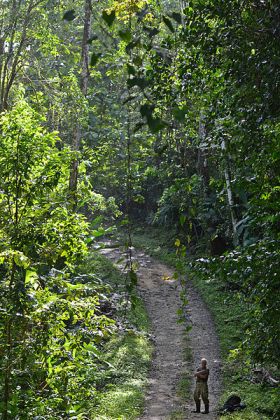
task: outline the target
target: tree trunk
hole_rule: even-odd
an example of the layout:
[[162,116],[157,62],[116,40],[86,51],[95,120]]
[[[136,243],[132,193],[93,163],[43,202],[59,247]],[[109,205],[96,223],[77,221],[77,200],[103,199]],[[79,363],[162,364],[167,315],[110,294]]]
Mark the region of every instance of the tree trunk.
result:
[[[27,30],[33,17],[32,13],[37,5],[42,1],[40,0],[36,1],[30,0],[25,11],[21,8],[21,4],[14,1],[12,2],[10,12],[10,19],[0,41],[0,112],[5,111],[8,107],[9,94],[14,83],[17,75],[22,65],[21,61],[22,59],[22,54],[27,41]],[[9,36],[8,51],[5,51],[5,45],[7,42],[7,36]],[[20,39],[16,41],[16,34],[21,33]],[[22,24],[19,23],[19,16],[22,16]]]
[[[81,68],[82,66],[80,85],[82,93],[86,98],[88,89],[89,75],[90,77],[89,68],[89,46],[88,41],[90,37],[91,27],[91,22],[92,8],[90,0],[85,0],[84,7],[84,24],[82,44],[81,59]],[[69,187],[70,197],[73,203],[75,209],[77,205],[77,191],[78,179],[79,163],[78,156],[76,156],[72,162],[69,183]],[[78,153],[80,149],[80,145],[82,136],[82,128],[80,123],[78,119],[73,137],[72,150]]]
[[200,145],[199,145],[197,153],[197,170],[198,174],[202,176],[203,183],[204,189],[204,195],[206,196],[209,189],[209,185],[210,179],[208,163],[207,156],[207,151],[205,148],[204,144],[206,136],[205,117],[201,111],[200,115],[199,126],[199,131],[198,129],[199,135]]
[[231,174],[230,170],[229,159],[227,154],[227,150],[226,143],[224,139],[222,139],[221,146],[223,153],[224,151],[225,159],[225,163],[224,176],[225,178],[227,195],[231,218],[233,232],[234,242],[237,243],[238,239],[237,230],[236,225],[237,227],[237,219],[235,211],[234,195],[233,194],[231,186]]

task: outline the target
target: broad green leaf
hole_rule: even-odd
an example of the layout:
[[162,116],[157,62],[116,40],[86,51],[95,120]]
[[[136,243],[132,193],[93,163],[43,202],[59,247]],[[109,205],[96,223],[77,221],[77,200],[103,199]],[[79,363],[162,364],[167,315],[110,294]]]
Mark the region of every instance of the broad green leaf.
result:
[[162,19],[165,24],[172,33],[176,32],[175,31],[172,23],[170,19],[165,16],[162,16]]
[[104,234],[108,231],[102,228],[97,229],[99,230],[92,230],[91,232],[94,237],[100,237],[104,235]]
[[114,22],[116,17],[116,13],[115,10],[113,10],[110,12],[103,10],[102,15],[103,20],[104,20],[109,27],[111,27],[112,26]]
[[101,53],[92,53],[91,59],[90,61],[90,65],[93,67],[97,64],[101,56]]
[[26,284],[28,284],[28,283],[32,285],[33,285],[37,282],[38,276],[36,272],[37,271],[31,270],[26,270],[25,281]]
[[30,264],[28,257],[27,257],[22,253],[18,251],[16,251],[13,256],[15,264],[20,267],[22,267],[26,269]]

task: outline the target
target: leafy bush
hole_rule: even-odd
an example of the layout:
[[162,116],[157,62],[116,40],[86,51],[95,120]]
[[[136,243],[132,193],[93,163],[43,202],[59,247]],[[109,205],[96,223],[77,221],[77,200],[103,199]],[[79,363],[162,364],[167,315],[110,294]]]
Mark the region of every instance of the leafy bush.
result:
[[99,300],[96,281],[90,278],[86,283],[71,279],[71,273],[77,261],[88,252],[86,244],[90,227],[82,214],[73,214],[67,195],[70,162],[72,154],[68,147],[63,147],[55,133],[47,133],[38,115],[24,102],[20,101],[12,110],[1,116],[0,153],[0,203],[0,259],[1,281],[0,339],[2,400],[0,408],[3,419],[14,418],[34,418],[41,415],[51,419],[82,412],[94,396],[94,373],[102,363],[98,344],[112,333],[114,322],[99,312]]
[[243,248],[237,249],[219,258],[205,259],[200,259],[194,264],[194,268],[199,274],[208,279],[215,277],[221,286],[235,294],[246,310],[246,318],[243,327],[244,339],[242,345],[255,362],[274,364],[279,367],[280,349],[279,341],[280,327],[279,320],[280,314],[279,277],[280,279],[279,258],[279,251],[278,242],[271,239],[264,239]]

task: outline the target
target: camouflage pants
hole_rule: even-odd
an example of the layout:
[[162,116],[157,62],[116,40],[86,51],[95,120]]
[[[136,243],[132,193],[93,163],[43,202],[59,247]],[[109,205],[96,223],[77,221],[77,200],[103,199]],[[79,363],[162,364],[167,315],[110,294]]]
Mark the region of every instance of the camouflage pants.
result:
[[197,381],[196,386],[194,393],[194,398],[195,402],[199,402],[201,397],[204,403],[205,404],[209,404],[208,393],[208,386],[206,382],[198,382]]

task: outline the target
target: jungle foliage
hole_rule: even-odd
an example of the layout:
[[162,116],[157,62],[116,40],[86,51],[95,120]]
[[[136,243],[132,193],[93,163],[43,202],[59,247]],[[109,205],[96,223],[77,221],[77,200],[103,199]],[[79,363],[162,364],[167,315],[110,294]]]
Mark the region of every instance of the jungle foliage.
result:
[[[198,262],[193,269],[204,275],[215,276],[249,305],[248,323],[245,328],[247,351],[255,362],[279,362],[279,296],[276,292],[279,287],[278,259],[279,227],[279,58],[279,2],[204,1],[174,2],[151,3],[141,11],[135,10],[135,17],[128,19],[122,8],[112,5],[110,11],[115,10],[117,21],[109,24],[112,36],[121,38],[118,53],[127,73],[121,65],[117,78],[123,80],[119,98],[127,112],[128,119],[120,125],[128,132],[126,144],[115,144],[115,156],[104,160],[101,169],[102,173],[94,173],[95,186],[108,193],[106,177],[113,173],[126,172],[122,166],[124,145],[130,162],[128,186],[116,178],[112,181],[114,190],[118,191],[117,200],[121,207],[127,205],[127,188],[134,188],[129,194],[130,211],[133,218],[164,227],[176,226],[178,237],[187,251],[193,253],[207,253],[215,258],[205,265]],[[99,149],[105,148],[103,138]]]
[[[2,419],[82,417],[96,395],[95,379],[106,364],[101,355],[104,343],[115,330],[114,319],[100,310],[100,296],[108,293],[105,285],[97,280],[94,272],[86,279],[76,270],[98,238],[112,230],[117,221],[128,233],[127,243],[131,246],[131,226],[139,222],[176,230],[176,245],[181,252],[201,257],[191,265],[192,272],[204,279],[217,281],[246,307],[246,322],[240,325],[244,338],[239,346],[247,362],[279,367],[280,304],[279,299],[279,221],[280,115],[279,110],[280,64],[279,60],[280,8],[278,1],[204,0],[140,0],[64,1],[48,0],[2,1],[0,20],[0,185],[1,355]],[[128,293],[135,284],[135,274],[129,261]]]

